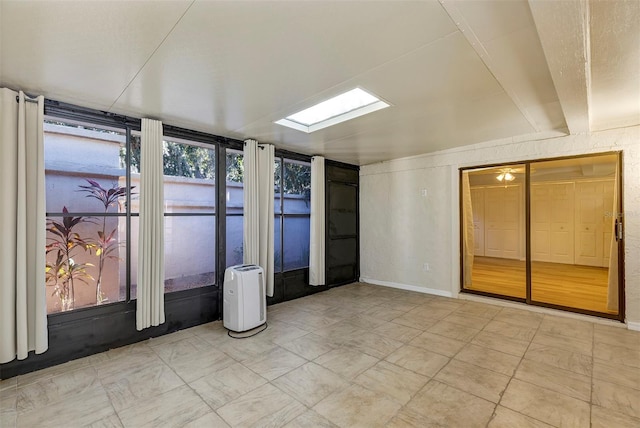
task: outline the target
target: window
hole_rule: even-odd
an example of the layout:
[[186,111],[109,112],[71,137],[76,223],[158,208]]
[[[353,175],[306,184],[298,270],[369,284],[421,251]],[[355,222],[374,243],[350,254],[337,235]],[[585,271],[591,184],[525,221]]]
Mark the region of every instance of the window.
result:
[[126,153],[126,134],[124,130],[100,128],[48,120],[44,124],[44,133],[46,205],[46,265],[47,311],[51,313],[124,300],[126,296],[126,274],[128,269],[126,255],[127,236],[126,203],[129,190],[136,190],[127,184],[125,163]]
[[283,272],[308,267],[309,263],[311,171],[310,163],[283,158],[276,160],[275,174],[276,198],[274,205],[275,219],[274,227],[275,241],[275,272]]
[[243,176],[244,172],[243,157],[242,151],[232,150],[226,150],[226,263],[227,267],[243,263],[243,217],[244,199]]
[[[60,121],[49,117],[45,124],[45,175],[47,220],[46,225],[46,277],[48,314],[136,298],[139,218],[138,199],[141,137],[139,132]],[[163,155],[165,211],[165,289],[166,293],[216,284],[216,227],[215,146],[196,142],[168,138],[164,142]]]
[[195,142],[167,138],[163,145],[165,223],[164,238],[165,262],[165,293],[212,285],[216,284],[216,224],[215,147]]
[[[75,122],[48,117],[45,126],[46,241],[46,280],[48,313],[52,313],[136,299],[139,222],[140,154],[141,139],[140,132],[124,124],[121,128]],[[163,144],[164,194],[165,293],[169,293],[216,284],[218,259],[217,226],[216,145],[183,138],[165,137]],[[282,272],[308,267],[309,254],[310,190],[310,163],[281,157],[275,160],[275,272]],[[242,151],[226,149],[225,155],[226,171],[226,266],[243,263],[244,160]]]
[[351,90],[319,103],[306,109],[293,114],[275,122],[276,123],[290,128],[309,133],[385,108],[390,106],[390,105],[369,93],[359,88],[355,88]]

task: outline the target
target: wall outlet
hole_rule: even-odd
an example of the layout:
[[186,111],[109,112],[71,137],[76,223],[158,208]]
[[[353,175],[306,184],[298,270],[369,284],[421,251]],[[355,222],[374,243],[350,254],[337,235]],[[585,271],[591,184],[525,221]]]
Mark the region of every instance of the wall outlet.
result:
[[421,189],[420,193],[422,197],[427,197],[428,195],[428,190],[426,188],[422,188],[424,189]]
[[426,272],[430,271],[430,267],[428,263],[424,263],[423,266],[423,271]]

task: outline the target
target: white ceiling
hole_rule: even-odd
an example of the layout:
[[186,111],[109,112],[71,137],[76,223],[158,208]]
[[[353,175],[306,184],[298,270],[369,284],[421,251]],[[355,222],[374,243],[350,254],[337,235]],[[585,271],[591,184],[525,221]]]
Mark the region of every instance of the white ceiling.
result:
[[[478,1],[207,1],[0,1],[0,85],[83,106],[139,117],[155,117],[169,124],[240,139],[252,138],[291,150],[360,165],[485,141],[518,136],[542,137],[564,133],[584,132],[640,124],[640,4],[637,0],[597,1],[496,0]],[[391,103],[393,107],[306,135],[272,122],[358,85]]]

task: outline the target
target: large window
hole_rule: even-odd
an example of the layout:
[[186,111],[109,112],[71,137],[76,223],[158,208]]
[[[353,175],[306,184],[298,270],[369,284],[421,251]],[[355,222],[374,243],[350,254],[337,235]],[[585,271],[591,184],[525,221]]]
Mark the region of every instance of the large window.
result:
[[[275,174],[274,181],[275,189],[274,212],[274,272],[283,272],[308,267],[309,262],[310,212],[310,163],[279,157],[275,161]],[[243,263],[243,221],[244,193],[243,182],[244,168],[242,151],[227,150],[226,155],[226,257],[226,265],[230,266]]]
[[124,130],[91,127],[47,120],[45,124],[45,175],[47,220],[46,225],[46,280],[48,313],[63,311],[126,299],[126,274],[128,268],[126,254],[127,237],[126,204],[128,189],[136,190],[126,184],[126,134]]
[[287,271],[309,267],[310,213],[311,168],[310,163],[283,158],[279,158],[276,163],[275,174],[275,184],[276,188],[274,205],[275,219],[274,225],[275,243],[275,272]]
[[[45,169],[47,221],[46,262],[47,313],[70,310],[136,298],[139,216],[140,133],[135,131],[52,120],[45,123]],[[215,145],[165,138],[163,150],[165,217],[165,293],[216,284],[216,228]]]
[[[136,298],[139,224],[140,155],[141,133],[129,125],[103,126],[48,118],[45,127],[46,234],[46,279],[48,312],[52,313],[129,300]],[[181,138],[165,137],[163,142],[164,208],[165,292],[169,293],[216,284],[219,248],[217,241],[217,203],[219,190],[216,186],[216,143],[205,143],[181,134]],[[310,188],[310,163],[278,156],[275,165],[275,243],[275,272],[283,272],[307,267],[309,259]],[[224,162],[226,179],[225,187],[226,266],[241,264],[243,259],[244,158],[241,150],[226,149]]]
[[165,255],[165,293],[216,284],[216,228],[215,147],[190,141],[167,139],[164,143],[163,151],[165,218],[164,245]]

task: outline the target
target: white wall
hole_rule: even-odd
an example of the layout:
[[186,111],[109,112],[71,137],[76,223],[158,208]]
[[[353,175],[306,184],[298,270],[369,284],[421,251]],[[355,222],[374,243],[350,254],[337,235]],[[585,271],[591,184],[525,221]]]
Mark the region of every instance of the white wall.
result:
[[[640,329],[640,127],[634,127],[582,135],[574,135],[535,141],[517,141],[516,138],[472,145],[426,155],[363,166],[360,171],[361,280],[375,283],[393,285],[455,297],[459,289],[459,206],[458,167],[557,157],[609,151],[623,151],[624,174],[625,242],[626,319]],[[423,269],[423,263],[428,263],[430,268],[426,273]],[[427,197],[422,196],[421,189],[427,189]]]

